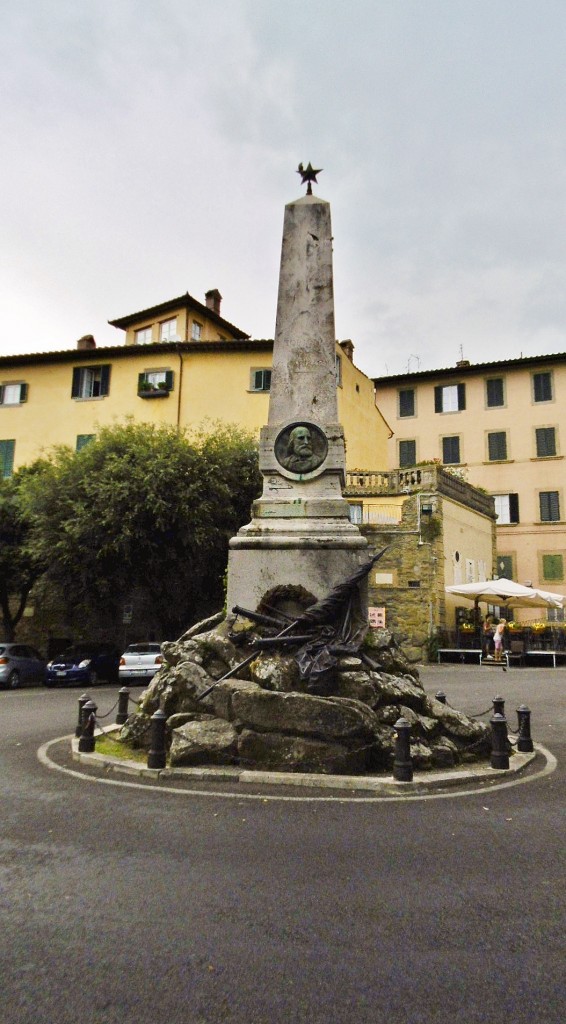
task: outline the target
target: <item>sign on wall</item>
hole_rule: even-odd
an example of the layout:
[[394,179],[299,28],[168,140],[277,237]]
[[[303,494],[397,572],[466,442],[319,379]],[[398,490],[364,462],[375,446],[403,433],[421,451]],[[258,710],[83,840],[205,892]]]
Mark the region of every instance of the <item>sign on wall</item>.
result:
[[369,625],[374,628],[385,628],[385,607],[368,607],[368,613]]

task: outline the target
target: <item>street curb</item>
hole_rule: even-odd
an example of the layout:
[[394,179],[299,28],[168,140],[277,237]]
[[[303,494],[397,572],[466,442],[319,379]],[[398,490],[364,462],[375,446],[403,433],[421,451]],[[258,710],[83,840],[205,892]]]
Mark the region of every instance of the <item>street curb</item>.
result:
[[[439,772],[425,771],[411,782],[399,782],[391,776],[350,776],[268,771],[253,771],[236,766],[215,766],[207,767],[151,769],[137,761],[123,760],[96,753],[85,753],[78,750],[79,739],[72,737],[71,745],[73,760],[86,766],[100,768],[110,772],[158,781],[181,780],[188,782],[228,782],[249,785],[292,786],[305,788],[355,790],[370,791],[377,795],[423,794],[438,789],[453,788],[474,783],[478,786],[500,782],[506,778],[518,775],[542,752],[535,743],[534,752],[524,753],[515,751],[511,757],[509,769],[494,769],[485,764],[472,765],[449,771]],[[95,735],[117,731],[116,726],[110,726],[96,731]]]

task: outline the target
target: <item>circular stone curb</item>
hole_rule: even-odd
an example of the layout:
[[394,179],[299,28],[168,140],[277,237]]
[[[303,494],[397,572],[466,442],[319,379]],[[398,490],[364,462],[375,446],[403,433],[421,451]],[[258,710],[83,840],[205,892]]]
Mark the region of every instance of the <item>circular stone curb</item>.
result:
[[[425,785],[402,783],[391,780],[366,777],[365,781],[374,783],[373,791],[359,792],[364,778],[349,777],[353,785],[348,793],[345,776],[310,776],[286,773],[265,773],[261,785],[255,772],[246,771],[247,781],[263,787],[260,793],[250,792],[245,785],[241,786],[243,771],[238,768],[151,770],[135,762],[126,763],[98,754],[73,753],[73,759],[83,764],[127,777],[136,776],[144,781],[137,782],[119,778],[93,776],[57,763],[49,755],[50,748],[58,743],[69,742],[71,746],[78,746],[74,736],[69,735],[46,742],[37,751],[38,760],[46,767],[82,781],[103,785],[150,791],[173,796],[246,800],[263,802],[372,803],[407,801],[424,801],[477,795],[483,792],[504,789],[537,780],[556,771],[557,761],[553,754],[541,745],[535,743],[535,751],[516,771],[484,769],[483,776],[468,771],[460,776],[463,785],[447,785],[445,780],[438,777],[449,773],[430,773]],[[239,782],[232,790],[220,792],[212,789],[175,788],[166,784],[168,780],[180,780],[188,782]],[[265,787],[275,785],[282,787],[296,785],[309,788],[314,792],[288,795],[281,792],[266,793]],[[533,760],[536,755],[544,757],[544,764],[538,771],[528,775],[521,774],[521,768]],[[332,787],[331,779],[342,793],[322,794],[313,791]]]
[[[124,760],[97,753],[83,753],[78,750],[78,739],[73,737],[71,743],[73,760],[90,767],[96,767],[119,774],[157,780],[184,780],[188,782],[230,782],[242,785],[292,786],[306,788],[369,791],[381,795],[415,795],[435,789],[455,788],[474,783],[478,785],[493,785],[522,772],[535,760],[537,751],[526,753],[513,751],[508,769],[493,769],[489,764],[474,764],[448,771],[428,771],[420,773],[410,782],[399,782],[390,775],[370,775],[356,776],[258,770],[252,770],[236,766],[204,766],[151,769],[137,761]],[[115,731],[115,726],[100,731],[107,733]]]

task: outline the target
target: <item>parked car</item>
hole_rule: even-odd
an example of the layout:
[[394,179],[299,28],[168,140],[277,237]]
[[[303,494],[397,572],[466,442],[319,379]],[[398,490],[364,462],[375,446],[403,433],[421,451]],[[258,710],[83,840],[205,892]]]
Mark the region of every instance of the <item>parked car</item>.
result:
[[24,644],[0,642],[0,686],[7,689],[15,689],[25,685],[32,685],[43,682],[45,677],[46,661],[36,649]]
[[119,678],[122,683],[136,678],[150,680],[158,670],[162,663],[161,644],[154,642],[130,644],[120,659],[119,670]]
[[98,643],[82,642],[71,646],[47,664],[45,679],[45,686],[95,684],[100,681],[118,682],[118,667],[120,659],[119,651],[114,645],[107,643]]

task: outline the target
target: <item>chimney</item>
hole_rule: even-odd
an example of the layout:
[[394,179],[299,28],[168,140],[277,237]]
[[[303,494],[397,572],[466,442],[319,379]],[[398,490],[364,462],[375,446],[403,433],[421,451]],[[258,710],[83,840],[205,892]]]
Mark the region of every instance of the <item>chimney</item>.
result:
[[220,316],[220,310],[222,298],[220,293],[216,288],[208,291],[205,295],[206,304],[207,308],[213,311]]
[[338,342],[340,346],[349,360],[353,362],[354,343],[350,339],[346,339],[346,340]]
[[87,334],[78,339],[76,345],[78,350],[91,350],[96,348],[96,342],[94,336],[90,334]]
[[456,366],[457,368],[461,368],[468,367],[471,365],[470,360],[464,359],[460,359],[462,360],[457,361]]

